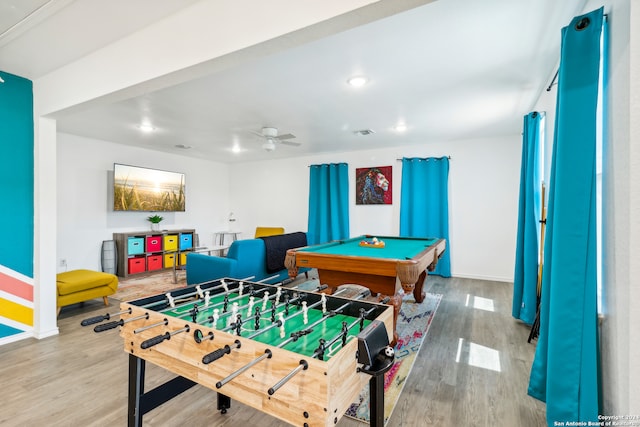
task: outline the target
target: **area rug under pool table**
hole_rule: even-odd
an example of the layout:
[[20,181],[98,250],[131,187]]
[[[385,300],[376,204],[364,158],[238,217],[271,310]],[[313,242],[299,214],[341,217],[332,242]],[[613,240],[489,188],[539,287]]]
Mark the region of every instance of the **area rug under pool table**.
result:
[[[396,361],[390,370],[385,375],[384,387],[385,391],[384,396],[384,414],[385,425],[388,420],[404,387],[406,380],[412,369],[417,355],[428,332],[442,298],[442,294],[428,294],[422,303],[416,304],[413,295],[405,295],[397,321],[398,342],[395,347],[395,353]],[[369,423],[369,391],[367,386],[363,390],[357,400],[348,408],[346,415],[364,422]]]

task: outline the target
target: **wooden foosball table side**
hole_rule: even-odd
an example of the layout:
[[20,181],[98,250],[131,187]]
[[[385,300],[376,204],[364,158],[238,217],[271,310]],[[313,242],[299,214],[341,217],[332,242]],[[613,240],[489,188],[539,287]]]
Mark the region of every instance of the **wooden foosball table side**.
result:
[[[122,302],[121,307],[123,311],[131,309],[131,313],[123,315],[123,319],[141,317],[147,313],[148,318],[127,322],[122,326],[120,333],[124,340],[124,350],[129,354],[162,367],[173,373],[209,388],[223,395],[294,425],[323,426],[335,425],[360,392],[369,382],[371,376],[359,371],[357,359],[358,340],[354,338],[327,361],[315,359],[263,343],[224,332]],[[140,348],[142,342],[156,336],[189,326],[189,332],[172,335],[169,340],[147,349]],[[272,352],[271,357],[265,358],[218,389],[216,384],[241,368],[264,355],[267,348]],[[389,306],[375,319],[383,322],[390,338],[393,330],[393,311]],[[228,345],[233,349],[229,353],[209,364],[203,364],[203,356]],[[301,370],[270,396],[268,390],[302,364],[303,359],[308,368]],[[193,333],[198,328],[205,337],[210,333],[214,333],[214,339],[196,343]],[[135,329],[166,321],[168,325],[135,333]],[[238,341],[241,347],[235,348]]]

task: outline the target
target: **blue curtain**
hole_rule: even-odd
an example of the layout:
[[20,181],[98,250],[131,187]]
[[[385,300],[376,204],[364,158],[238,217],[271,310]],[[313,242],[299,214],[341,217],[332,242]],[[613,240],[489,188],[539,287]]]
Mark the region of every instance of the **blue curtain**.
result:
[[513,300],[512,305],[512,316],[530,325],[534,323],[536,315],[538,294],[537,293],[539,245],[541,210],[539,165],[540,167],[539,142],[541,115],[535,111],[524,116],[519,206]]
[[557,422],[597,422],[599,411],[599,353],[597,327],[596,190],[596,113],[600,56],[600,42],[603,23],[603,9],[573,19],[570,25],[562,29],[562,38],[553,153],[551,170],[540,316],[540,333],[530,377],[529,394],[547,403],[547,421],[550,426]]
[[349,213],[348,190],[348,165],[344,163],[334,164],[310,165],[310,172],[309,210],[308,225],[308,243],[312,245],[349,237]]
[[403,158],[402,165],[401,199],[400,212],[400,236],[407,237],[434,237],[446,239],[447,249],[432,273],[447,277],[451,277],[448,202],[448,182],[449,160],[446,156],[439,158]]

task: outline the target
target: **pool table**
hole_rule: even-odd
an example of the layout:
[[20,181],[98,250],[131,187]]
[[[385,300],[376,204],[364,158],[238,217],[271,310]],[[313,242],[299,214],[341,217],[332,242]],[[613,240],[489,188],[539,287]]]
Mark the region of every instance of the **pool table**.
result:
[[358,284],[369,288],[373,294],[380,294],[382,298],[389,296],[389,304],[394,307],[394,335],[396,321],[404,293],[412,292],[417,303],[422,302],[426,295],[423,287],[428,271],[432,271],[447,247],[445,239],[381,236],[374,237],[384,242],[384,247],[360,246],[361,241],[372,241],[373,235],[364,235],[348,239],[288,250],[285,261],[290,277],[296,278],[299,267],[317,268],[320,283],[328,285],[332,293],[337,286],[345,284]]

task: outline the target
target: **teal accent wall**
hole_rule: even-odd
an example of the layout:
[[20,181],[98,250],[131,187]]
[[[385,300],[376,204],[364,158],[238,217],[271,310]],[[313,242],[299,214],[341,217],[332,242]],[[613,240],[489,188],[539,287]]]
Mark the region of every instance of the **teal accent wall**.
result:
[[34,131],[33,108],[33,85],[30,80],[0,71],[4,83],[0,84],[0,222],[6,230],[5,243],[0,246],[0,265],[16,271],[28,277],[33,277],[34,225]]

